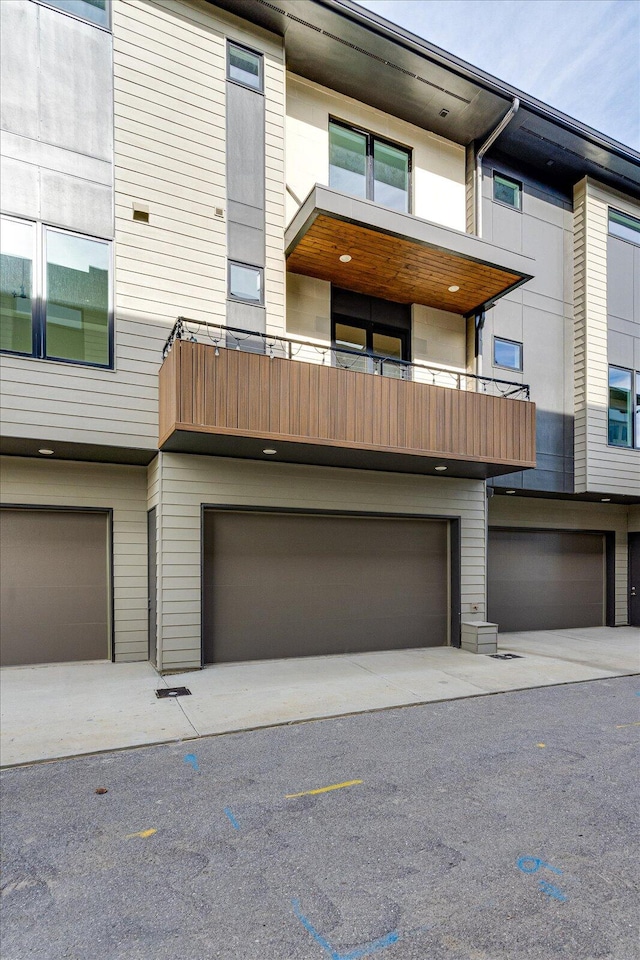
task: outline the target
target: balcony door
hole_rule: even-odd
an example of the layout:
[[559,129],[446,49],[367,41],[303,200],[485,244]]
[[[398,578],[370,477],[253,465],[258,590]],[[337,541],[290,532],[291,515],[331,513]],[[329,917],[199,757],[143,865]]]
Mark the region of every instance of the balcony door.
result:
[[400,378],[406,375],[405,363],[410,360],[410,338],[411,310],[410,305],[401,304],[337,288],[332,288],[332,342],[335,350],[336,364],[356,371],[380,374]]

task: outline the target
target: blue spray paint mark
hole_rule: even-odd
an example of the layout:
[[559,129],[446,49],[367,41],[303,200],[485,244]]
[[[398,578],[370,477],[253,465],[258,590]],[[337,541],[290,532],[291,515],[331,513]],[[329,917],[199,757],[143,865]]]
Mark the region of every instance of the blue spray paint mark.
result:
[[195,754],[188,754],[184,756],[184,762],[189,764],[193,767],[194,771],[199,772],[199,767],[198,762]]
[[239,831],[241,829],[239,824],[228,806],[227,808],[224,808],[224,812],[227,817],[231,823],[234,829]]
[[539,888],[547,895],[561,902],[566,902],[567,898],[558,888],[544,880],[540,879],[538,882]]
[[[523,872],[527,874],[532,874],[537,872],[542,867],[547,869],[559,875],[562,875],[562,870],[554,867],[538,858],[534,857],[524,856],[518,859],[517,864],[518,868]],[[529,867],[525,866],[526,862],[533,865]]]
[[379,951],[396,942],[400,939],[400,935],[396,930],[383,937],[371,942],[345,954],[341,954],[332,948],[326,939],[322,937],[309,920],[301,911],[300,900],[291,900],[295,915],[317,943],[328,953],[332,960],[358,960]]

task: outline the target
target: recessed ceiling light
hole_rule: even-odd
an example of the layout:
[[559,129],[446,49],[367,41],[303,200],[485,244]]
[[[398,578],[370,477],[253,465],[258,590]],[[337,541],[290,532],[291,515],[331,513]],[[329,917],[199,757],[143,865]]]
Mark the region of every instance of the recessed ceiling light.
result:
[[46,455],[44,456],[52,455],[54,454],[54,450],[49,448],[41,448],[37,451],[42,455]]
[[439,466],[435,466],[435,470],[439,472],[445,471],[447,470],[447,466],[443,465],[437,465]]
[[611,498],[601,498],[601,502],[611,502]]
[[507,490],[504,492],[508,495],[512,495],[516,493],[516,491],[512,489],[508,490]]
[[448,291],[454,293],[459,291],[460,287],[457,285],[452,285],[448,287]]
[[340,262],[346,263],[350,262],[352,259],[351,255],[347,254],[344,254],[339,257]]
[[273,455],[277,454],[277,450],[272,448],[266,448],[262,450],[265,455]]

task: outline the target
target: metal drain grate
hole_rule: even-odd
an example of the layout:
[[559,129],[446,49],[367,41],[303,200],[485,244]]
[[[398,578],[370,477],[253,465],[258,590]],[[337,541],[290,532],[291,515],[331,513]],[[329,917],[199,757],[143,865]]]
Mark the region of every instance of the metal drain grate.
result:
[[488,655],[494,659],[506,660],[519,659],[524,658],[520,655],[509,653],[505,653],[501,654]]
[[187,687],[182,686],[182,687],[156,689],[156,697],[160,699],[191,695],[191,691]]

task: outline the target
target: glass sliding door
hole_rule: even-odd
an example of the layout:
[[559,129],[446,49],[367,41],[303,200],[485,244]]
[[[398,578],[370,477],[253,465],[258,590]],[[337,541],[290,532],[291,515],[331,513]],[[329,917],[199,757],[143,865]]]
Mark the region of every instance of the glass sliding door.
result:
[[409,212],[409,157],[406,151],[376,140],[373,146],[373,198],[375,202],[402,212]]
[[331,120],[329,124],[329,186],[352,196],[371,200],[381,205],[403,212],[410,212],[410,172],[411,150],[388,142],[371,133],[351,127],[341,122]]
[[330,123],[329,185],[340,191],[357,197],[366,198],[367,194],[367,139],[365,135],[334,123]]

